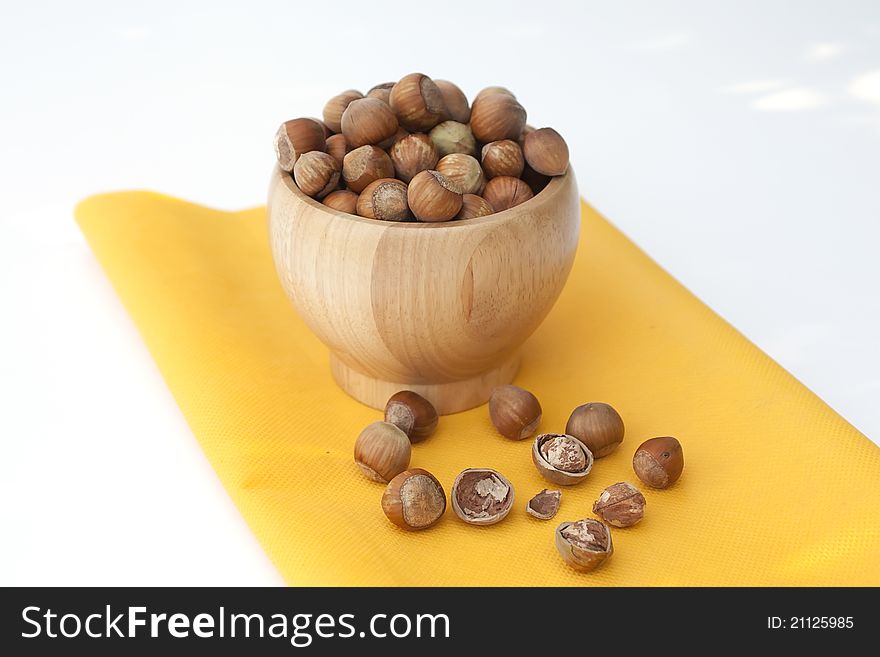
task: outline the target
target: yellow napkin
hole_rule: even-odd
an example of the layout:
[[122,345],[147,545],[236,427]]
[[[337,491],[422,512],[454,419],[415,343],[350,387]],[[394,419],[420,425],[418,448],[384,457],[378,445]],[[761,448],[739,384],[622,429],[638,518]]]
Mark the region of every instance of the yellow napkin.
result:
[[[583,207],[582,242],[570,280],[554,310],[526,345],[517,383],[535,392],[544,406],[543,431],[563,431],[570,409],[585,401],[609,401],[626,420],[626,438],[620,450],[596,463],[586,483],[563,490],[561,511],[551,522],[532,519],[524,510],[527,500],[546,485],[530,463],[530,441],[512,442],[494,433],[484,407],[441,419],[437,434],[413,448],[412,466],[431,470],[448,490],[457,472],[467,467],[492,467],[506,475],[516,487],[515,509],[501,524],[488,527],[466,526],[449,510],[439,524],[426,532],[406,533],[387,522],[379,505],[383,487],[361,476],[351,456],[358,431],[382,415],[350,399],[331,381],[327,351],[299,319],[277,282],[268,246],[264,208],[228,214],[152,193],[120,193],[92,197],[77,207],[76,216],[90,244],[141,333],[200,444],[242,514],[288,583],[299,585],[880,585],[880,450],[686,290],[587,205]],[[613,530],[614,556],[592,574],[576,574],[561,561],[552,543],[558,522],[591,516],[591,504],[606,485],[634,478],[630,459],[639,442],[657,435],[676,435],[683,444],[686,464],[681,480],[668,491],[645,490],[646,518],[633,528]]]

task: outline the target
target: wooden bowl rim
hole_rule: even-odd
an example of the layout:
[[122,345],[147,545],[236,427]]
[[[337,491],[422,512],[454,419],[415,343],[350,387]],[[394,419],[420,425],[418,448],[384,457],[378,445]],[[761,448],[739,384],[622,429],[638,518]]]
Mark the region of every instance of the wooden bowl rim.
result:
[[354,221],[387,229],[400,229],[404,230],[453,228],[505,222],[516,217],[538,205],[547,203],[560,194],[573,174],[570,166],[564,175],[552,177],[544,189],[527,201],[511,208],[482,217],[441,222],[397,222],[372,219],[351,214],[328,207],[319,201],[304,194],[298,187],[290,174],[282,171],[276,163],[273,173],[274,176],[279,176],[287,190],[299,201],[330,216],[342,218],[347,221]]

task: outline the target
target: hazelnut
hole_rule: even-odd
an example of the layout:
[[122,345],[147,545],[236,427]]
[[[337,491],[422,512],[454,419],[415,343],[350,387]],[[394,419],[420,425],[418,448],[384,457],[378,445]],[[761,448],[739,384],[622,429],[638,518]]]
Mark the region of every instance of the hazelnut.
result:
[[516,141],[521,148],[524,146],[524,141],[526,136],[530,133],[536,131],[534,127],[528,124],[523,127],[523,130],[520,136]]
[[353,101],[364,97],[358,90],[347,90],[330,99],[326,104],[323,110],[323,119],[326,126],[335,133],[341,132],[341,118],[347,106]]
[[300,156],[296,161],[293,172],[295,181],[304,194],[321,199],[335,189],[339,181],[340,175],[340,168],[333,157],[322,151],[310,151]]
[[500,86],[489,86],[478,92],[474,99],[474,102],[486,96],[497,94],[502,94],[515,99],[515,95],[507,88]]
[[351,150],[346,141],[344,135],[340,134],[334,134],[326,139],[326,152],[332,156],[336,160],[339,166],[342,170],[345,155]]
[[511,176],[498,176],[488,181],[482,195],[497,212],[505,210],[518,205],[532,198],[533,192],[525,181]]
[[522,173],[520,177],[530,188],[534,195],[536,195],[546,187],[550,180],[550,177],[537,172],[529,166],[527,162],[526,162]]
[[481,525],[489,525],[497,523],[506,517],[512,507],[514,499],[514,490],[512,485],[505,477],[495,470],[479,468],[470,468],[461,472],[454,481],[451,493],[452,508],[458,517],[468,524]]
[[383,149],[370,145],[366,145],[356,148],[344,156],[342,171],[343,180],[354,193],[360,193],[371,183],[379,179],[390,178],[394,176],[394,168],[390,158]]
[[595,459],[601,458],[611,453],[620,445],[624,438],[625,429],[623,421],[613,407],[604,403],[595,402],[578,406],[571,414],[567,423],[565,433],[576,437],[590,449]]
[[375,98],[360,98],[352,101],[345,110],[341,118],[341,130],[351,148],[355,148],[365,145],[390,145],[398,129],[397,119],[387,103]]
[[472,194],[464,194],[462,197],[462,207],[455,220],[470,219],[489,215],[494,213],[494,209],[486,200],[479,196]]
[[323,199],[324,206],[325,205],[339,211],[351,214],[356,214],[356,206],[359,195],[348,190],[338,190],[332,192]]
[[454,121],[461,123],[467,123],[470,118],[470,107],[465,95],[458,86],[451,82],[444,80],[434,80],[435,84],[440,91],[445,105],[449,115]]
[[388,221],[402,222],[409,218],[410,212],[407,200],[407,187],[405,183],[393,178],[383,178],[370,183],[359,195],[356,208],[357,214],[363,217]]
[[476,142],[469,126],[455,121],[444,121],[433,128],[430,132],[430,137],[436,147],[440,157],[453,153],[463,153],[469,155],[474,155],[476,151]]
[[357,438],[354,448],[354,457],[357,464],[368,478],[376,482],[386,483],[405,470],[409,466],[411,455],[411,444],[405,433],[396,426],[387,422],[374,422],[366,427]]
[[460,153],[452,153],[441,158],[436,166],[436,170],[444,176],[457,188],[460,194],[480,194],[485,186],[486,181],[481,167],[478,161],[472,156]]
[[402,78],[391,90],[389,98],[389,104],[403,127],[414,132],[426,132],[442,121],[446,120],[448,116],[442,93],[430,78],[420,73],[412,73]]
[[427,399],[412,391],[404,390],[393,395],[388,401],[385,408],[385,421],[399,427],[409,438],[412,443],[422,441],[434,432],[438,424],[438,415],[434,407]]
[[429,222],[446,221],[455,217],[461,209],[462,199],[460,189],[438,171],[427,170],[421,172],[414,176],[407,189],[407,199],[410,208],[418,220]]
[[603,523],[593,519],[584,519],[574,522],[565,522],[559,525],[555,532],[555,544],[558,551],[566,563],[574,569],[580,572],[590,572],[599,566],[613,554],[613,548],[610,530]]
[[393,82],[385,82],[387,83],[382,83],[373,87],[367,92],[366,97],[376,98],[388,104],[391,89],[395,83]]
[[593,505],[593,512],[609,524],[616,527],[629,527],[639,522],[643,518],[646,501],[642,493],[634,486],[627,482],[620,482],[607,487]]
[[521,148],[514,140],[500,140],[484,145],[481,154],[483,171],[488,178],[503,176],[519,177],[522,173],[524,166],[524,160]]
[[532,455],[533,461],[540,474],[550,482],[560,485],[572,485],[582,482],[590,472],[593,462],[593,456],[587,447],[577,439],[572,436],[561,434],[542,434],[536,438],[533,444]]
[[323,128],[314,120],[307,118],[300,118],[284,122],[277,131],[274,140],[274,147],[280,168],[287,172],[292,172],[297,158],[304,153],[312,151],[325,151]]
[[383,511],[390,521],[403,529],[412,531],[425,529],[435,524],[442,516],[446,509],[446,498],[442,486],[432,474],[422,469],[411,469],[400,473],[388,483],[381,501]]
[[479,141],[485,143],[506,139],[518,139],[526,122],[526,111],[516,100],[513,96],[502,93],[492,93],[476,98],[472,106],[470,125],[475,138]]
[[439,160],[438,152],[432,140],[426,135],[422,133],[407,133],[396,140],[389,150],[389,154],[395,171],[400,179],[408,184],[417,173],[434,168]]
[[324,136],[325,140],[334,134],[323,120],[313,117],[308,117],[317,123],[321,126]]
[[561,491],[557,490],[553,490],[543,489],[540,493],[536,494],[528,503],[526,509],[527,513],[536,518],[543,520],[548,520],[555,516],[558,511],[561,500]]
[[664,489],[674,484],[680,478],[684,465],[682,446],[676,438],[668,436],[666,437],[658,437],[647,440],[638,447],[633,458],[633,468],[638,477],[649,486],[660,489]]
[[505,385],[497,387],[493,390],[488,403],[489,416],[492,423],[503,436],[513,440],[522,440],[533,435],[540,423],[542,415],[542,408],[537,398],[530,392],[522,388],[512,385]]
[[525,159],[536,172],[550,176],[564,175],[568,167],[569,159],[569,152],[567,144],[558,132],[551,128],[541,128],[528,133],[523,140],[523,150]]

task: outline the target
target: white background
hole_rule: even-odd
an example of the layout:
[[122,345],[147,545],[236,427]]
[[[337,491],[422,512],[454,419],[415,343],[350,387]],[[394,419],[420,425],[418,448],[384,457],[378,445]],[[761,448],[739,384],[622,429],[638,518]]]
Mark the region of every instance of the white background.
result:
[[282,581],[253,538],[202,455],[136,332],[72,221],[72,205],[90,193],[147,187],[227,210],[262,204],[272,161],[271,139],[278,122],[298,115],[319,115],[325,99],[345,88],[365,88],[415,70],[457,81],[470,96],[488,83],[509,86],[523,102],[534,125],[551,124],[567,137],[583,194],[672,273],[869,436],[880,438],[880,294],[880,4],[869,2],[415,2],[148,2],[139,8],[116,2],[3,2],[0,6],[0,342],[0,431],[3,443],[0,488],[0,584],[278,584]]

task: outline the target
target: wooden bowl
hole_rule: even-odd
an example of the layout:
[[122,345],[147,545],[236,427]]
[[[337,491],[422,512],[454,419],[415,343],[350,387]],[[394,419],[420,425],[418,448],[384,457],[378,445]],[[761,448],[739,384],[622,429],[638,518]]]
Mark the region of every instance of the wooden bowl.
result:
[[519,364],[518,349],[547,315],[564,286],[575,256],[580,226],[579,198],[574,173],[555,178],[532,199],[516,207],[486,217],[441,223],[395,223],[363,218],[336,211],[303,194],[289,176],[276,168],[272,175],[269,193],[268,216],[271,247],[282,286],[303,320],[331,352],[331,371],[338,384],[353,398],[381,410],[390,396],[407,388],[429,399],[441,415],[459,412],[486,402],[494,386],[512,382]]

